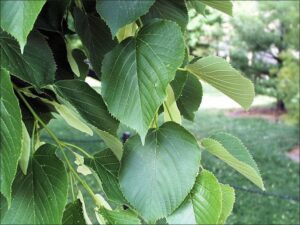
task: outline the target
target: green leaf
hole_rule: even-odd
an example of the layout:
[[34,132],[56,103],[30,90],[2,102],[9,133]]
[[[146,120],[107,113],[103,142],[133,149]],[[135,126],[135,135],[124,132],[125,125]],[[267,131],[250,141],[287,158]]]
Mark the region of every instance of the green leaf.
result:
[[56,103],[57,102],[52,102],[52,103],[56,110],[65,121],[72,127],[80,131],[92,136],[93,134],[93,132],[91,128],[83,122],[79,116],[69,107],[65,105]]
[[201,1],[191,0],[193,1],[188,1],[188,6],[189,4],[190,8],[194,8],[198,14],[199,13],[203,15],[204,17],[205,15],[205,13],[206,5],[200,2]]
[[142,17],[142,21],[146,23],[150,21],[155,18],[159,18],[173,21],[177,23],[181,28],[183,33],[184,32],[185,32],[188,21],[188,13],[185,2],[184,0],[175,0],[177,1],[171,0],[156,0],[154,4],[150,9],[148,13]]
[[170,84],[172,87],[176,100],[180,97],[186,81],[187,79],[187,74],[189,74],[185,71],[177,71],[175,76],[174,80],[172,80]]
[[178,124],[172,122],[168,122],[163,124],[160,128],[150,130],[146,138],[144,146],[137,135],[134,136],[127,141],[124,147],[124,154],[122,159],[119,177],[121,189],[125,197],[129,202],[147,222],[153,223],[157,220],[168,215],[176,209],[188,194],[193,185],[199,169],[201,153],[196,140],[191,134]]
[[222,205],[222,194],[220,185],[214,175],[210,171],[203,170],[198,176],[195,183],[193,189],[183,204],[173,213],[167,218],[168,224],[218,224],[219,217],[221,213]]
[[176,101],[172,87],[169,84],[167,87],[167,97],[163,105],[164,109],[164,120],[165,122],[170,121],[176,122],[176,123],[180,124],[182,123],[181,116],[180,112],[177,106]]
[[104,142],[108,148],[110,148],[117,158],[120,161],[122,157],[123,151],[123,145],[119,138],[116,137],[107,132],[97,129],[95,129],[95,133],[99,135],[99,136]]
[[83,213],[82,204],[80,200],[78,199],[73,202],[69,203],[66,207],[63,215],[62,224],[65,225],[82,225],[86,224]]
[[75,7],[74,14],[74,18],[75,28],[81,40],[95,72],[99,77],[101,74],[101,63],[105,54],[111,50],[117,43],[116,41],[112,40],[110,32],[108,28],[104,22],[98,17],[92,15],[88,15]]
[[119,29],[125,25],[133,22],[137,20],[141,16],[147,13],[150,7],[154,4],[155,0],[149,0],[145,1],[135,0],[128,1],[118,0],[113,1],[107,0],[97,0],[96,8],[101,17],[102,17],[110,28],[113,38]]
[[72,52],[72,57],[74,58],[75,62],[77,65],[79,71],[79,75],[80,75],[78,79],[82,80],[86,80],[85,79],[88,74],[89,70],[89,66],[86,62],[85,64],[86,57],[87,58],[82,50],[78,49],[73,49]]
[[146,134],[156,112],[166,97],[166,88],[169,82],[174,79],[175,73],[177,69],[182,63],[184,56],[184,46],[182,34],[179,28],[174,22],[160,20],[157,20],[144,26],[139,32],[135,38],[129,38],[122,42],[106,55],[103,61],[102,70],[102,94],[110,112],[119,120],[126,125],[136,130],[143,140]]
[[222,208],[219,220],[217,224],[225,224],[227,219],[231,213],[232,212],[235,200],[235,192],[233,188],[228,185],[220,184],[222,195]]
[[54,59],[51,50],[43,36],[37,31],[33,31],[29,34],[27,43],[24,49],[24,54],[22,55],[18,44],[16,40],[7,33],[0,29],[1,66],[9,70],[11,74],[19,77],[19,78],[32,84],[35,86],[40,87],[53,83],[55,75],[56,68]]
[[126,38],[134,36],[138,28],[137,24],[134,22],[129,24],[128,24],[118,30],[117,35],[116,35],[119,42],[120,42],[126,39]]
[[231,1],[232,0],[221,0],[223,1],[217,0],[200,0],[200,2],[209,6],[218,10],[227,14],[231,16],[233,15],[232,11],[233,9],[233,5]]
[[93,159],[87,158],[85,160],[85,164],[90,167],[96,172],[100,179],[102,184],[103,190],[109,200],[113,201],[118,202],[124,203],[125,201],[121,191],[120,190],[118,179],[118,175],[120,164],[119,160],[116,157],[112,152],[111,150],[107,149],[95,154]]
[[193,121],[195,116],[195,112],[197,112],[202,100],[202,96],[203,94],[202,90],[202,86],[200,82],[196,77],[189,73],[188,72],[187,77],[187,78],[185,82],[180,96],[177,100],[177,105],[179,109],[181,114],[187,119]]
[[103,216],[107,224],[120,225],[129,224],[133,225],[134,224],[141,224],[141,222],[137,216],[132,212],[128,210],[124,211],[118,210],[113,211],[102,207],[102,208],[99,209],[99,213]]
[[222,58],[213,56],[209,56],[200,59],[193,63],[186,66],[187,70],[201,79],[205,81],[231,98],[247,110],[250,107],[253,101],[255,95],[254,91],[254,87],[251,81],[241,75],[238,71],[234,69]]
[[11,188],[17,169],[18,161],[20,157],[21,153],[22,137],[22,133],[21,114],[19,104],[17,99],[14,93],[12,84],[10,78],[9,73],[5,70],[1,68],[0,81],[0,91],[1,95],[0,102],[0,123],[1,127],[0,132],[1,137],[0,146],[0,167],[1,171],[0,176],[1,192],[7,200],[9,206],[10,205],[11,199]]
[[32,29],[36,19],[46,1],[44,0],[36,1],[30,0],[25,1],[0,1],[0,20],[1,28],[15,37],[18,41],[21,47],[21,51],[23,52],[24,47],[26,43],[27,37]]
[[220,159],[225,162],[243,175],[259,187],[264,190],[263,182],[258,168],[255,162],[250,154],[247,149],[239,139],[229,134],[225,133],[218,133],[214,135],[213,134],[210,138],[206,138],[201,141],[202,146],[212,154]]
[[67,173],[63,163],[56,157],[55,153],[56,147],[48,144],[45,144],[36,151],[28,167],[28,172],[26,176],[21,172],[19,172],[14,181],[13,188],[13,197],[11,206],[1,219],[1,224],[61,224],[64,210],[67,201],[68,185]]
[[42,9],[35,23],[35,28],[42,29],[48,31],[56,32],[60,32],[64,29],[62,20],[63,21],[66,11],[66,10],[70,4],[70,0],[48,0]]
[[22,145],[21,156],[19,160],[19,165],[24,175],[25,174],[26,176],[27,172],[28,166],[30,158],[31,148],[31,141],[30,136],[24,123],[22,121]]
[[64,81],[59,81],[55,83],[54,87],[59,96],[63,98],[69,102],[79,113],[83,119],[92,125],[101,130],[106,131],[112,134],[115,134],[118,127],[118,122],[110,115],[104,102],[100,94],[99,94],[85,82],[77,80],[62,80]]

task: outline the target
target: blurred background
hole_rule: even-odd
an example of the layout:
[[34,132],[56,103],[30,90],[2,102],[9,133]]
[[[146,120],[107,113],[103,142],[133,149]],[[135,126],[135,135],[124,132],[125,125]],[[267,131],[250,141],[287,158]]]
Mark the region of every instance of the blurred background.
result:
[[[300,224],[299,217],[300,212],[299,205],[299,1],[234,1],[234,17],[230,17],[217,11],[207,7],[203,15],[198,14],[193,10],[189,11],[190,20],[188,27],[187,37],[190,53],[195,56],[201,57],[209,55],[217,55],[225,58],[245,76],[254,82],[257,94],[252,107],[249,111],[244,111],[234,102],[213,88],[203,83],[204,93],[203,100],[194,122],[184,121],[184,125],[200,139],[218,131],[226,131],[240,138],[249,149],[258,165],[265,183],[266,191],[261,191],[232,169],[214,157],[204,152],[202,159],[205,168],[212,170],[221,182],[228,183],[236,188],[236,204],[228,223],[233,224]],[[62,119],[52,121],[50,125],[62,139],[72,142],[92,152],[104,148],[98,137],[89,137],[70,128]],[[129,129],[122,127],[119,133],[120,137]],[[91,177],[87,177],[93,184],[97,190],[97,182]],[[92,81],[92,85],[97,84]]]

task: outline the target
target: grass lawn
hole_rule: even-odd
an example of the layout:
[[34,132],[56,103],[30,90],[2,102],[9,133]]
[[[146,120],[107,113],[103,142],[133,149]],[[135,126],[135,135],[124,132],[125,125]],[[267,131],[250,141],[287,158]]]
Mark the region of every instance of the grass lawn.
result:
[[[299,168],[299,164],[290,160],[286,155],[287,151],[291,149],[297,144],[299,144],[299,129],[296,127],[288,126],[281,123],[270,122],[266,120],[258,118],[234,118],[226,116],[223,111],[230,108],[236,108],[228,101],[224,101],[223,95],[221,95],[211,88],[204,85],[204,100],[194,122],[184,121],[184,125],[199,139],[206,137],[215,132],[220,131],[228,132],[240,138],[251,152],[259,167],[266,187],[266,192],[262,192],[241,175],[236,172],[224,163],[205,152],[202,154],[202,163],[204,167],[214,172],[218,178],[222,183],[226,183],[244,190],[236,190],[236,203],[232,214],[228,221],[231,224],[299,224]],[[93,153],[105,148],[104,144],[95,136],[91,137],[84,134],[71,128],[61,119],[51,121],[50,126],[60,138],[77,145]],[[91,175],[87,177],[96,191],[100,193],[99,185]],[[264,102],[270,103],[270,100],[263,97],[257,97],[254,104],[260,105]],[[211,109],[213,101],[222,102],[222,107]],[[87,207],[93,210],[93,204],[87,196]],[[123,127],[120,131],[120,134],[127,129]],[[291,200],[290,197],[298,200]]]

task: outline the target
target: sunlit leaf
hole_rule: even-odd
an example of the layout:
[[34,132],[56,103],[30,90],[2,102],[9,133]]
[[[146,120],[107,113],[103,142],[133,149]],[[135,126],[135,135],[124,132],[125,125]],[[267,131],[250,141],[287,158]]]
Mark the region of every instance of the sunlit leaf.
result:
[[204,138],[201,143],[206,150],[228,164],[247,178],[252,182],[262,189],[264,189],[264,185],[258,168],[256,164],[251,155],[247,149],[239,139],[229,134],[225,133],[218,133],[208,138]]

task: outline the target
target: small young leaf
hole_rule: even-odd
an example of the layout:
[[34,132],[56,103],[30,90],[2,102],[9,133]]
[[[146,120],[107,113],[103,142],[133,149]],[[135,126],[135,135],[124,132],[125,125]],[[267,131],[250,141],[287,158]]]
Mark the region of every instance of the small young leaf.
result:
[[128,24],[118,30],[117,35],[116,35],[119,42],[121,42],[127,38],[129,37],[133,37],[138,28],[137,24],[134,22],[129,24]]
[[124,154],[122,159],[119,177],[121,189],[125,197],[129,202],[140,214],[147,222],[153,223],[159,219],[168,215],[176,209],[188,194],[193,185],[199,169],[201,153],[197,143],[194,137],[181,126],[173,122],[167,122],[157,129],[150,130],[146,138],[144,146],[137,135],[130,138],[126,143],[124,147]]
[[167,217],[167,222],[170,224],[217,224],[221,213],[222,205],[222,194],[220,185],[215,176],[211,172],[204,170],[198,176],[191,192],[185,201],[177,210]]
[[177,69],[182,63],[184,56],[184,46],[182,34],[178,26],[174,22],[161,20],[156,20],[151,23],[144,26],[139,32],[135,38],[129,38],[118,45],[109,53],[104,57],[102,68],[102,90],[103,98],[107,104],[109,111],[119,120],[126,125],[136,130],[143,141],[149,127],[158,108],[163,102],[166,95],[165,91],[168,84],[174,77]]
[[128,224],[133,225],[137,224],[141,224],[141,222],[137,216],[137,215],[132,212],[128,210],[124,211],[118,210],[115,211],[111,210],[109,210],[103,207],[99,209],[99,213],[103,216],[107,224],[121,225]]
[[238,138],[226,133],[218,133],[208,138],[202,139],[201,143],[206,150],[220,159],[239,172],[260,188],[264,190],[264,185],[258,168],[255,162],[250,154],[247,149]]
[[233,12],[232,14],[233,9],[233,5],[231,1],[232,0],[221,0],[223,1],[217,0],[200,0],[200,2],[209,6],[218,10],[231,16],[232,16]]
[[78,199],[73,202],[69,203],[66,207],[64,212],[62,221],[62,225],[85,225],[86,223],[83,213],[82,204],[80,200]]
[[228,185],[220,184],[222,195],[222,208],[219,220],[217,224],[225,224],[228,217],[231,213],[232,212],[235,200],[235,192],[233,188]]
[[253,83],[248,79],[242,76],[238,71],[234,69],[222,58],[213,56],[202,58],[193,63],[186,66],[187,70],[201,79],[205,81],[231,98],[242,106],[247,110],[251,105],[255,96]]
[[164,120],[165,122],[170,121],[176,122],[176,123],[180,124],[182,123],[181,116],[180,112],[177,106],[176,101],[172,87],[169,84],[167,87],[167,96],[165,101],[163,105],[164,109]]
[[29,83],[33,84],[35,86],[40,87],[44,86],[48,84],[52,84],[54,80],[56,67],[54,59],[51,50],[43,36],[37,31],[33,31],[29,34],[27,43],[24,49],[24,54],[22,55],[17,41],[7,33],[0,28],[1,67],[5,68],[10,71],[10,73]]
[[61,224],[64,210],[67,201],[68,185],[67,173],[63,163],[56,157],[55,153],[56,147],[49,144],[45,144],[36,151],[29,165],[27,175],[23,175],[23,173],[19,171],[13,185],[13,197],[11,206],[4,215],[1,215],[1,224]]
[[46,1],[44,0],[37,1],[0,1],[0,25],[5,31],[9,33],[17,39],[21,47],[21,51],[23,52],[24,47],[26,43],[27,37],[32,29],[36,19]]
[[90,167],[96,172],[100,179],[102,183],[103,190],[109,200],[123,203],[127,201],[125,201],[123,196],[120,190],[118,179],[118,173],[120,165],[119,161],[113,153],[108,149],[107,149],[95,154],[93,159],[87,158],[85,160],[86,164]]
[[21,114],[18,101],[14,93],[12,84],[10,78],[9,72],[1,68],[0,79],[0,91],[1,95],[0,102],[0,116],[1,114],[0,123],[1,127],[0,132],[0,170],[1,168],[0,178],[1,192],[6,199],[9,206],[11,201],[11,188],[17,169],[18,161],[21,155],[22,127],[21,118]]
[[22,145],[21,156],[19,161],[19,165],[23,173],[24,174],[26,175],[27,174],[27,170],[30,157],[31,149],[31,141],[30,136],[24,123],[22,121]]
[[148,12],[149,8],[154,4],[155,0],[146,0],[148,1],[134,0],[126,1],[120,0],[116,0],[112,1],[108,0],[97,0],[96,8],[101,17],[102,17],[110,28],[113,38],[119,29],[125,25],[133,22],[137,20],[141,16]]

